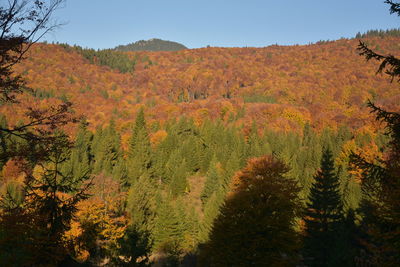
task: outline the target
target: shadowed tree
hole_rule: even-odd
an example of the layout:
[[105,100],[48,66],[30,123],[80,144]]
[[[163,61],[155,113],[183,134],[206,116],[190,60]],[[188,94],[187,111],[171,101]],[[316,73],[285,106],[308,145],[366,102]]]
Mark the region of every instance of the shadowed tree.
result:
[[[61,173],[61,166],[70,156],[71,143],[65,134],[60,133],[60,127],[68,123],[77,121],[71,115],[70,111],[71,103],[65,102],[60,105],[47,108],[28,108],[26,112],[26,119],[15,126],[9,127],[5,124],[1,124],[2,150],[0,156],[1,162],[14,157],[23,162],[24,181],[21,191],[23,195],[13,193],[12,196],[18,196],[18,206],[12,198],[5,201],[4,196],[0,196],[0,265],[10,266],[25,266],[56,265],[66,256],[68,247],[63,238],[64,233],[68,230],[78,202],[87,197],[86,190],[90,183],[81,188],[82,182],[88,177],[73,177],[72,173],[65,174]],[[59,25],[51,21],[52,14],[63,2],[63,0],[38,1],[33,0],[13,0],[1,2],[0,10],[0,104],[9,104],[18,109],[18,95],[30,90],[25,86],[23,78],[13,72],[13,67],[21,62],[30,48],[35,43],[45,34]]]
[[343,206],[341,197],[339,180],[335,170],[332,153],[329,148],[323,152],[320,169],[314,177],[314,182],[310,190],[309,201],[304,217],[305,225],[304,251],[303,254],[307,266],[336,266],[341,263],[341,257],[340,248],[342,239],[338,236],[344,221]]
[[[397,204],[400,203],[400,114],[395,112],[389,112],[377,106],[369,100],[368,105],[376,116],[376,120],[385,124],[390,141],[387,147],[387,157],[383,160],[374,162],[370,162],[358,155],[353,154],[351,159],[353,164],[362,170],[362,188],[363,196],[361,212],[364,217],[362,223],[362,228],[365,234],[364,244],[368,254],[361,259],[362,263],[371,264],[377,266],[400,266],[400,206]],[[364,56],[368,60],[373,59],[381,63],[376,73],[385,73],[390,76],[392,81],[395,79],[400,82],[400,59],[392,55],[387,55],[379,54],[368,48],[366,44],[360,41],[359,47],[360,55]],[[390,5],[390,13],[400,15],[400,2],[388,0],[384,2]]]
[[210,235],[210,241],[206,244],[202,258],[204,265],[215,266],[294,266],[297,260],[298,236],[295,230],[296,217],[300,215],[302,205],[298,195],[300,189],[294,180],[285,177],[288,169],[285,164],[271,156],[263,156],[263,157],[251,159],[245,168],[237,174],[233,180],[232,191],[221,209],[221,213],[216,219]]

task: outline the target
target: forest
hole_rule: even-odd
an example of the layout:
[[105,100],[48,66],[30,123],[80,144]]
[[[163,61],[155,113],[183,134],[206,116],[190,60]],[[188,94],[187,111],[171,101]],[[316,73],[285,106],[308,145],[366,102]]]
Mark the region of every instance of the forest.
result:
[[[353,38],[319,42],[307,45],[282,46],[274,45],[262,48],[230,48],[212,47],[174,51],[132,51],[128,48],[97,50],[74,45],[40,43],[38,37],[55,27],[48,19],[63,1],[57,0],[49,2],[12,0],[9,6],[0,6],[0,257],[0,266],[266,266],[400,266],[400,61],[399,30],[373,30],[358,34]],[[391,13],[400,16],[400,2],[386,1]],[[19,33],[15,26],[26,27]]]

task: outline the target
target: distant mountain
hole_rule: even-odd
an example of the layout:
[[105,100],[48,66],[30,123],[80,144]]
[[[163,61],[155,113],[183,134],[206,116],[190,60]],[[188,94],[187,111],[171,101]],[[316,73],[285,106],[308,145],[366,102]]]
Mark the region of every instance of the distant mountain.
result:
[[154,39],[145,40],[141,40],[134,43],[126,44],[128,45],[121,45],[116,47],[115,50],[120,51],[177,51],[185,49],[187,49],[187,47],[179,43],[170,41],[153,38]]

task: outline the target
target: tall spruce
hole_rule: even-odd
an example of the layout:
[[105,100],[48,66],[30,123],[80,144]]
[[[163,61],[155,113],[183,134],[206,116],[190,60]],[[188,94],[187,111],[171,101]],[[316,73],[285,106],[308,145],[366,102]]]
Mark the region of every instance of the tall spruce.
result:
[[337,235],[344,219],[343,212],[343,206],[340,191],[339,177],[336,174],[332,153],[330,149],[326,149],[323,153],[320,169],[314,177],[315,180],[310,190],[309,199],[304,219],[305,223],[304,256],[305,263],[309,266],[338,266],[340,259],[340,253],[338,253],[339,241]]
[[217,165],[218,163],[216,158],[215,155],[210,163],[210,167],[207,173],[206,179],[203,190],[200,197],[203,204],[204,205],[208,200],[214,192],[216,192],[219,188],[221,184],[220,177],[220,173],[219,175]]
[[142,107],[138,112],[129,145],[128,164],[127,168],[130,180],[131,183],[136,180],[145,173],[149,176],[151,176],[152,158],[151,147],[145,120],[144,115],[144,111]]

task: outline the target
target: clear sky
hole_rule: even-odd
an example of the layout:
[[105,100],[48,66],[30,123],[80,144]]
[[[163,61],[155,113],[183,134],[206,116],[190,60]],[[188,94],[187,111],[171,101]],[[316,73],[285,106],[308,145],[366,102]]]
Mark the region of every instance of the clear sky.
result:
[[210,46],[236,47],[251,46],[261,47],[273,44],[287,45],[294,44],[305,44],[322,40],[334,40],[343,37],[354,37],[357,32],[364,32],[370,29],[400,28],[400,17],[389,14],[388,5],[384,4],[384,0],[111,0],[66,0],[65,6],[55,13],[55,17],[60,21],[68,23],[54,33],[46,36],[45,40],[79,45],[84,47],[97,48],[110,48],[144,39],[157,38],[179,42],[190,48]]

